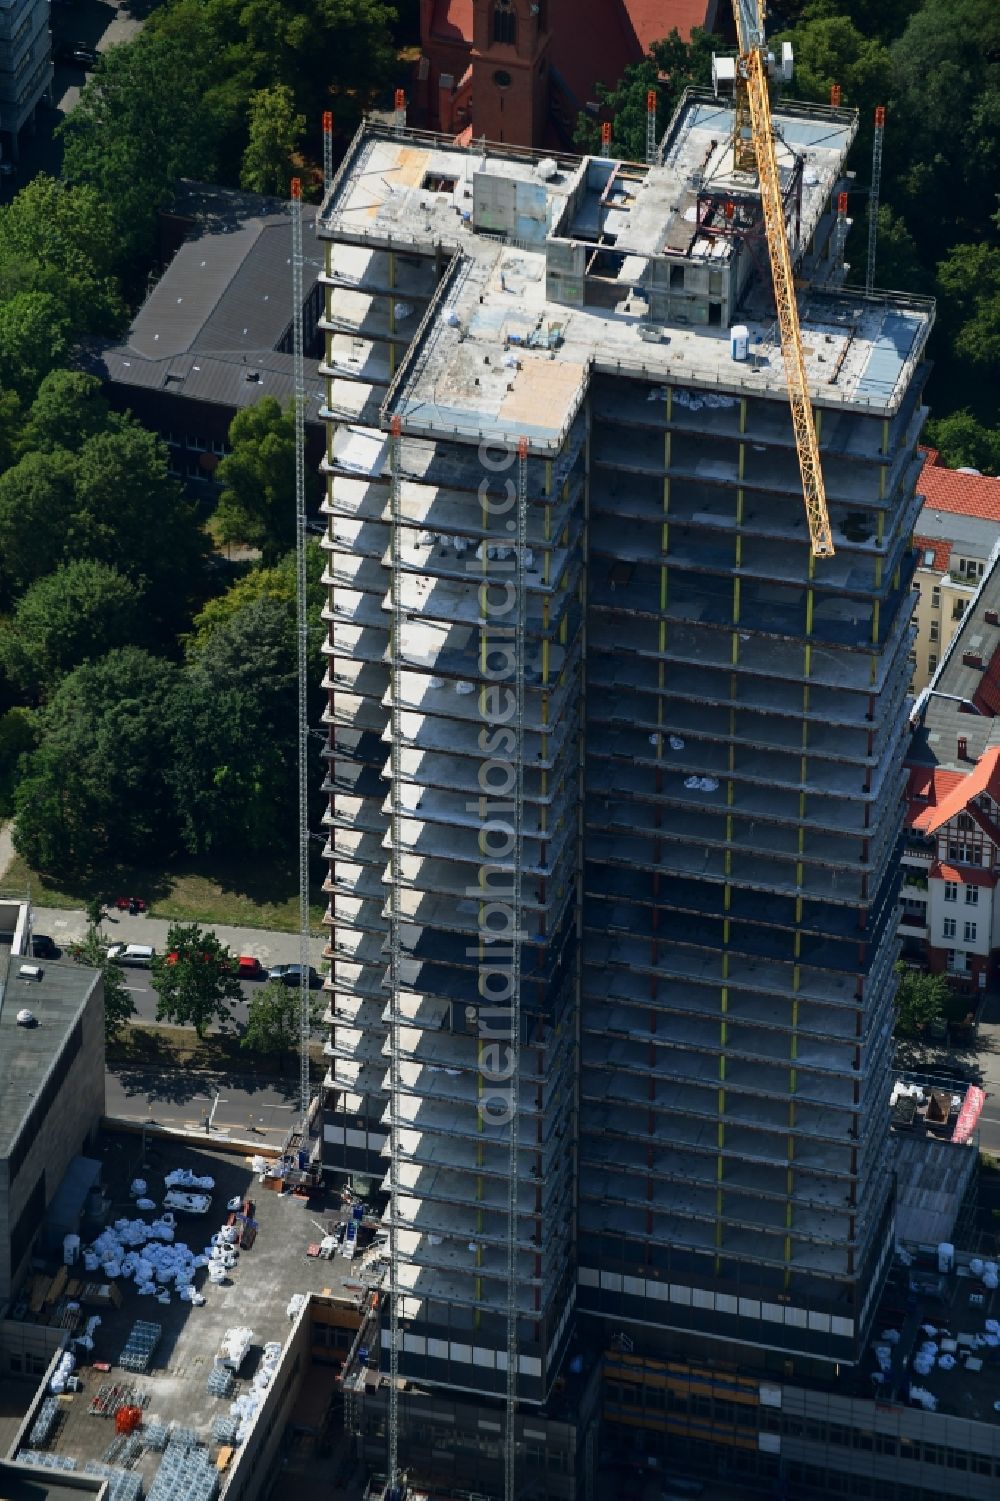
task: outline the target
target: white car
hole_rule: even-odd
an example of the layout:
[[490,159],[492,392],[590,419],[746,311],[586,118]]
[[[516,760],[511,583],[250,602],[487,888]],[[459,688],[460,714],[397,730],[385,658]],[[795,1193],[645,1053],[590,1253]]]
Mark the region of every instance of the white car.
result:
[[166,1193],[162,1201],[164,1208],[191,1215],[205,1215],[211,1207],[211,1195],[194,1193],[172,1189]]

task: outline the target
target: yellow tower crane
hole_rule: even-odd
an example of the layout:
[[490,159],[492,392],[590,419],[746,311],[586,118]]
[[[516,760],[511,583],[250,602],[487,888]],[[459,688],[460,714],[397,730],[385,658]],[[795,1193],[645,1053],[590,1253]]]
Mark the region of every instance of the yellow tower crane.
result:
[[789,248],[784,221],[783,204],[769,99],[767,53],[764,29],[764,0],[732,0],[740,54],[736,67],[734,153],[736,170],[755,171],[758,178],[778,322],[812,553],[815,558],[833,556],[834,552],[814,418],[808,387]]

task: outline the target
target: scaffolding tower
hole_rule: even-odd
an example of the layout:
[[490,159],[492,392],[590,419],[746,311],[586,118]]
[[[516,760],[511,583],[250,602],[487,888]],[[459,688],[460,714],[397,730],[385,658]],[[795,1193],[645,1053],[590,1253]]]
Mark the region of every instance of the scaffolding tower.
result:
[[885,108],[881,106],[875,108],[874,121],[872,171],[869,206],[868,246],[866,276],[866,293],[870,295],[873,290],[876,259],[877,232],[882,154],[885,117]]
[[650,164],[654,163],[656,159],[657,143],[656,135],[657,113],[657,96],[654,88],[647,91],[646,151],[646,162]]
[[293,361],[295,460],[298,746],[299,977],[299,1047],[300,1079],[299,1100],[302,1148],[307,1150],[310,1098],[310,1071],[309,1050],[311,1026],[310,963],[309,825],[308,820],[309,781],[308,776],[308,602],[305,455],[305,389],[303,315],[303,254],[301,180],[293,177],[291,184],[293,316]]

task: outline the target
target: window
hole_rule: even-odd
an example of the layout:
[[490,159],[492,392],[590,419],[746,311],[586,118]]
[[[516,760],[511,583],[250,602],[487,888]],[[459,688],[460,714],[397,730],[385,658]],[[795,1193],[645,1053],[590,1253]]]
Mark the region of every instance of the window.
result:
[[964,843],[957,843],[948,845],[948,858],[953,861],[959,863],[981,864],[981,853],[973,845]]
[[961,600],[957,600],[953,602],[952,613],[952,619],[957,620],[961,619],[966,607],[965,601]]
[[945,918],[943,921],[943,934],[944,938],[955,938],[957,926],[955,918]]
[[979,886],[966,886],[964,896],[966,905],[977,905],[979,901]]
[[939,586],[933,586],[932,589],[931,600],[932,608],[940,608],[940,596],[941,592]]
[[516,46],[517,36],[517,17],[512,0],[495,0],[493,14],[493,38],[495,43]]
[[932,673],[936,670],[938,663],[938,656],[935,654],[930,654],[928,660],[928,670]]
[[944,900],[947,902],[957,902],[957,883],[953,882],[946,882],[944,888]]
[[971,816],[967,813],[961,813],[957,819],[957,828],[964,832],[971,831],[974,826]]
[[499,69],[494,71],[493,76],[493,80],[498,88],[506,88],[510,86],[512,82],[511,74],[507,70]]
[[976,942],[977,927],[977,923],[967,921],[964,925],[964,942]]
[[931,643],[937,643],[939,640],[939,626],[936,621],[931,623],[929,629],[929,639]]

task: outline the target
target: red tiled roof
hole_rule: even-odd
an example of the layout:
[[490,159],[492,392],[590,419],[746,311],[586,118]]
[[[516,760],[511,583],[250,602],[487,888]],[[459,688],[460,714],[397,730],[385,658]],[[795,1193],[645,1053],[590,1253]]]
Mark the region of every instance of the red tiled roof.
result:
[[975,796],[987,791],[996,800],[1000,800],[1000,748],[994,747],[985,752],[968,775],[934,772],[934,780],[944,775],[957,776],[957,781],[936,804],[924,807],[911,821],[912,826],[928,833],[935,832],[959,813],[963,812]]
[[464,42],[471,46],[473,35],[473,0],[435,0],[431,21],[430,30],[432,35],[453,42]]
[[1000,522],[1000,479],[962,473],[941,465],[937,450],[922,450],[926,457],[917,485],[918,491],[925,496],[926,505],[936,510],[954,514],[960,514]]
[[910,771],[906,795],[907,801],[906,821],[908,826],[915,828],[923,828],[922,819],[933,814],[936,808],[955,787],[966,780],[966,774],[927,767],[912,767]]
[[996,886],[996,875],[991,871],[975,866],[954,866],[944,863],[936,863],[930,868],[929,879],[939,879],[965,885],[988,886]]
[[684,40],[688,40],[692,27],[704,27],[713,20],[716,9],[715,0],[620,0],[643,54],[647,53],[653,42],[664,39],[675,26]]
[[918,535],[914,535],[913,542],[923,555],[926,551],[933,552],[934,556],[932,563],[926,563],[922,555],[918,568],[930,567],[937,572],[946,572],[949,563],[952,547],[952,543],[946,540],[926,538]]
[[[712,25],[717,8],[717,0],[595,0],[583,7],[578,0],[551,0],[552,64],[582,108],[596,97],[595,84],[599,81],[612,88],[622,76],[627,65],[641,61],[654,41],[664,39],[675,26],[685,40],[694,26]],[[580,11],[585,11],[585,25]]]

